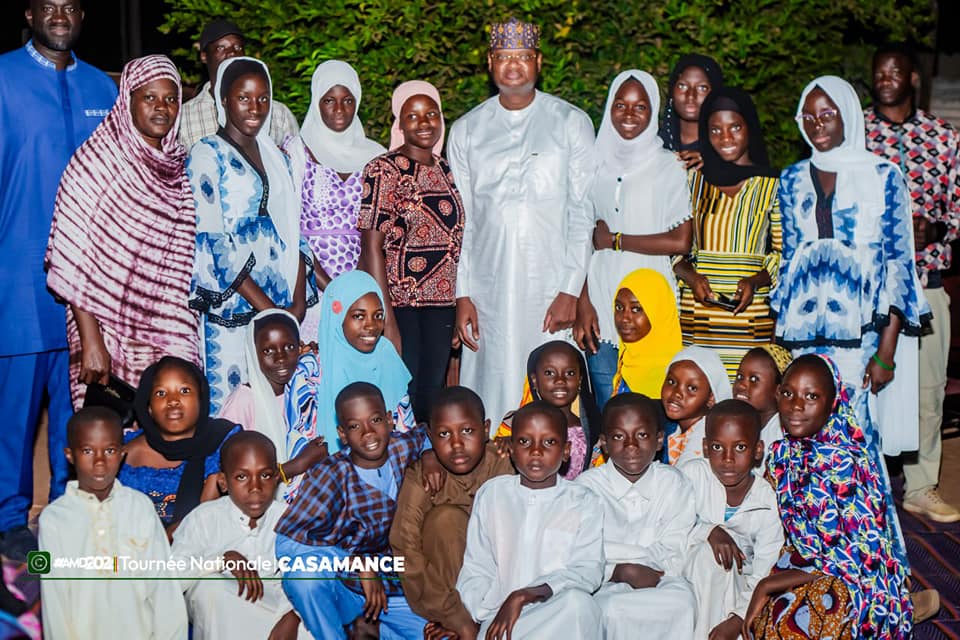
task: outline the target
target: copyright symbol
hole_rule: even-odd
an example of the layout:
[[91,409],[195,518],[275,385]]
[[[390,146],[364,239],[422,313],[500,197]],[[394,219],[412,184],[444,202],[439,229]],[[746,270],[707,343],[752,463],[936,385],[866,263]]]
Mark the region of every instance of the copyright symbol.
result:
[[29,551],[27,557],[27,572],[32,575],[44,575],[49,573],[51,569],[51,559],[50,552],[46,551]]

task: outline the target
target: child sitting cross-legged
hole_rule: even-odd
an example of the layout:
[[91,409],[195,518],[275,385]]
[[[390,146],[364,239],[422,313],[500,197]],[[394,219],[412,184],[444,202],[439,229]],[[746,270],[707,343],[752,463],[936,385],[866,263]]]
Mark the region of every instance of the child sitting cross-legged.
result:
[[602,611],[604,639],[625,640],[638,638],[688,639],[692,637],[695,617],[695,598],[682,573],[689,534],[696,520],[689,482],[678,469],[654,460],[663,442],[663,425],[660,409],[656,401],[640,394],[628,392],[610,398],[603,411],[601,443],[606,459],[604,464],[586,471],[576,482],[593,489],[603,510],[604,582],[594,598]]
[[757,583],[768,575],[780,554],[784,539],[774,491],[753,469],[763,456],[764,442],[760,439],[761,419],[759,412],[744,401],[731,399],[716,404],[707,415],[703,450],[706,458],[690,460],[679,467],[691,482],[696,503],[697,523],[690,537],[690,548],[685,574],[697,597],[698,607],[695,637],[700,639],[735,640],[740,634],[746,609]]
[[566,418],[561,409],[543,401],[535,401],[521,408],[513,415],[511,457],[519,475],[490,478],[477,493],[467,529],[467,545],[457,585],[462,602],[475,621],[480,623],[479,636],[489,640],[508,638],[576,638],[580,640],[600,639],[600,613],[590,594],[600,586],[603,573],[603,514],[596,497],[586,486],[559,478],[559,469],[569,453]]
[[482,484],[490,478],[514,473],[510,460],[498,455],[496,447],[488,441],[490,421],[486,419],[483,403],[476,393],[464,387],[454,386],[439,390],[432,399],[428,432],[437,459],[447,473],[444,485],[437,494],[426,490],[422,463],[418,460],[408,469],[397,500],[397,511],[390,534],[391,547],[394,553],[405,558],[405,571],[400,575],[404,592],[412,610],[430,621],[424,633],[428,640],[457,636],[458,640],[471,640],[477,636],[477,626],[463,605],[455,587],[465,551],[467,526],[476,493]]
[[348,626],[354,638],[420,638],[427,621],[410,610],[396,573],[310,571],[311,564],[322,567],[338,558],[357,559],[392,557],[388,536],[397,506],[398,490],[407,467],[418,458],[427,442],[426,429],[422,425],[402,434],[393,432],[393,419],[378,388],[367,382],[354,382],[343,388],[334,400],[338,433],[344,447],[312,468],[302,482],[297,496],[277,524],[276,556],[287,559],[291,570],[284,574],[283,588],[310,633],[325,640],[347,637]]
[[[65,493],[42,511],[39,520],[39,548],[50,553],[52,558],[76,559],[92,556],[127,557],[139,563],[167,561],[170,551],[166,534],[150,499],[140,492],[122,485],[116,478],[125,454],[120,416],[111,410],[100,407],[86,407],[77,412],[68,422],[66,458],[75,467],[77,480],[68,482]],[[60,640],[69,640],[141,638],[145,640],[182,640],[187,638],[187,618],[183,598],[177,581],[149,569],[128,570],[112,562],[93,570],[63,568],[54,563],[52,570],[40,580],[44,637]],[[131,580],[135,577],[168,579]]]
[[[175,532],[171,556],[184,562],[189,570],[180,576],[181,587],[185,590],[193,640],[224,640],[240,637],[282,639],[309,638],[281,587],[275,552],[275,535],[273,528],[284,510],[284,503],[274,500],[279,478],[275,447],[268,437],[255,431],[244,431],[226,440],[220,452],[219,488],[228,495],[201,504],[189,513]],[[210,570],[191,570],[197,560],[202,560]],[[210,579],[216,575],[233,576],[236,581]],[[222,573],[215,569],[219,560],[225,567]]]

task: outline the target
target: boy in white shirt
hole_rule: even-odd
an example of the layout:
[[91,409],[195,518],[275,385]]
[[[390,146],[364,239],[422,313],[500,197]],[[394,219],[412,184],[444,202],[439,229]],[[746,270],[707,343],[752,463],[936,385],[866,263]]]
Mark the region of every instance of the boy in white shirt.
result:
[[177,580],[110,580],[119,577],[172,577],[150,569],[127,570],[116,560],[82,569],[57,568],[57,558],[76,559],[92,556],[109,560],[128,558],[138,563],[168,561],[170,550],[166,534],[150,499],[144,493],[122,486],[116,477],[125,455],[121,420],[114,411],[102,407],[86,407],[77,412],[67,423],[68,448],[64,450],[67,460],[75,467],[77,480],[68,482],[65,493],[42,511],[39,520],[39,549],[50,553],[53,569],[41,578],[42,623],[45,637],[57,640],[105,640],[135,638],[147,640],[187,639],[187,618],[182,594]]
[[640,394],[624,393],[613,397],[604,407],[600,440],[606,459],[603,465],[584,472],[576,481],[591,488],[597,494],[604,513],[603,545],[606,562],[603,585],[595,597],[603,615],[604,637],[609,640],[626,640],[639,637],[681,640],[692,638],[695,621],[695,599],[690,586],[682,576],[685,552],[688,546],[688,537],[696,518],[689,483],[678,469],[654,460],[664,440],[662,415],[657,402]]
[[[285,503],[274,500],[278,483],[276,448],[268,437],[256,431],[243,431],[226,440],[221,450],[221,470],[218,477],[220,490],[229,494],[216,500],[202,503],[187,515],[176,530],[172,547],[173,557],[186,563],[189,570],[181,578],[193,631],[193,640],[232,640],[236,638],[310,638],[282,589],[276,555],[274,526],[285,510]],[[191,560],[203,560],[204,570],[191,570]],[[220,575],[237,579],[198,580]]]
[[494,477],[483,484],[477,493],[468,525],[466,551],[456,586],[465,608],[481,626],[477,637],[492,640],[504,638],[575,638],[582,640],[601,638],[600,613],[590,594],[600,585],[603,571],[602,527],[603,513],[589,488],[557,477],[560,467],[569,456],[566,419],[561,410],[541,400],[526,405],[514,413],[510,455],[519,475]]
[[752,471],[764,455],[764,442],[760,439],[761,417],[757,410],[744,401],[734,399],[720,402],[707,414],[703,451],[706,458],[692,460],[679,467],[690,480],[694,492],[698,521],[690,537],[690,553],[684,573],[693,586],[698,602],[698,616],[695,636],[700,639],[734,640],[740,635],[744,615],[757,583],[769,573],[780,554],[784,538],[775,495],[771,485]]

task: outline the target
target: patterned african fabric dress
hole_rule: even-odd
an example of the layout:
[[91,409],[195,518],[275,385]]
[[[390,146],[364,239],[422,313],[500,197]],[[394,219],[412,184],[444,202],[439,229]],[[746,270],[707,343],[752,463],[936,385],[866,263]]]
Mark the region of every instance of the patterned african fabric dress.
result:
[[[301,186],[301,232],[319,264],[331,278],[356,268],[360,253],[360,234],[356,227],[363,189],[362,171],[351,172],[345,181],[335,170],[318,162],[308,153],[304,153],[305,158],[303,179]],[[301,340],[307,343],[316,341],[319,328],[319,304],[309,308],[301,326]],[[284,143],[283,150],[287,151],[291,144],[303,145],[298,138],[290,138]]]
[[[196,254],[190,305],[202,312],[201,337],[202,360],[211,391],[211,414],[217,414],[232,391],[249,380],[245,352],[246,326],[258,312],[236,289],[243,280],[249,276],[278,307],[287,307],[292,304],[293,290],[283,271],[287,248],[278,229],[279,223],[266,208],[271,186],[239,149],[218,134],[201,140],[191,149],[187,162],[187,174],[193,189],[197,212]],[[299,237],[299,251],[306,261],[310,253],[303,239]],[[316,292],[308,284],[307,307],[316,302]]]
[[752,303],[738,315],[719,307],[696,302],[691,290],[681,281],[680,320],[684,345],[696,344],[715,350],[721,358],[730,378],[734,378],[742,356],[751,348],[772,342],[775,324],[768,302],[770,291],[776,283],[781,252],[781,228],[778,198],[778,179],[760,176],[749,177],[735,196],[729,197],[707,181],[698,170],[690,173],[690,186],[694,224],[694,241],[690,259],[698,272],[707,278],[713,291],[735,298],[738,281],[766,268],[773,286],[756,289]]

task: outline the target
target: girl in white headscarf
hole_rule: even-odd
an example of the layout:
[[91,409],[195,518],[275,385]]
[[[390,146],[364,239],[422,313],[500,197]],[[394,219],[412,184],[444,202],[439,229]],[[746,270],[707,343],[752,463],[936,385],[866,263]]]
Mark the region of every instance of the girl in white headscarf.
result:
[[[898,167],[866,150],[863,115],[855,89],[839,77],[821,76],[807,85],[800,99],[796,115],[802,136],[812,150],[812,157],[786,168],[782,174],[779,196],[783,221],[783,250],[779,284],[771,298],[771,308],[777,316],[777,340],[797,357],[808,352],[826,355],[837,364],[873,459],[890,489],[882,454],[894,455],[917,447],[918,417],[918,347],[916,338],[929,311],[916,273],[909,193]],[[907,564],[902,543],[897,550],[900,561]],[[897,523],[891,495],[890,521]]]
[[240,57],[225,61],[219,68],[215,90],[219,127],[217,134],[204,138],[191,149],[186,165],[197,213],[197,232],[190,306],[201,313],[201,359],[211,390],[211,413],[216,414],[231,391],[249,380],[248,367],[257,367],[257,362],[248,363],[245,354],[246,327],[260,310],[276,307],[286,308],[301,320],[308,305],[317,301],[313,279],[309,248],[301,244],[299,224],[299,203],[288,161],[268,135],[272,89],[266,64],[252,58]]
[[[310,108],[303,122],[299,136],[287,138],[282,147],[290,157],[296,183],[300,189],[301,209],[301,231],[314,255],[314,268],[318,283],[323,290],[331,278],[356,267],[360,253],[360,234],[356,227],[362,195],[362,171],[367,162],[386,151],[380,143],[366,137],[362,123],[357,115],[362,95],[358,74],[350,65],[340,60],[329,60],[317,66],[312,76]],[[317,341],[319,310],[318,306],[309,310],[303,323],[302,334],[306,342]]]
[[618,338],[613,315],[613,303],[618,285],[629,273],[642,268],[654,269],[664,276],[673,290],[677,287],[669,256],[686,254],[692,245],[691,208],[685,169],[672,152],[665,150],[657,133],[660,96],[656,80],[646,72],[632,69],[620,73],[610,85],[603,118],[595,142],[596,169],[591,194],[596,226],[593,237],[595,251],[591,258],[587,280],[579,302],[574,337],[587,354],[590,374],[598,403],[601,407],[612,394],[612,381],[617,369]]

